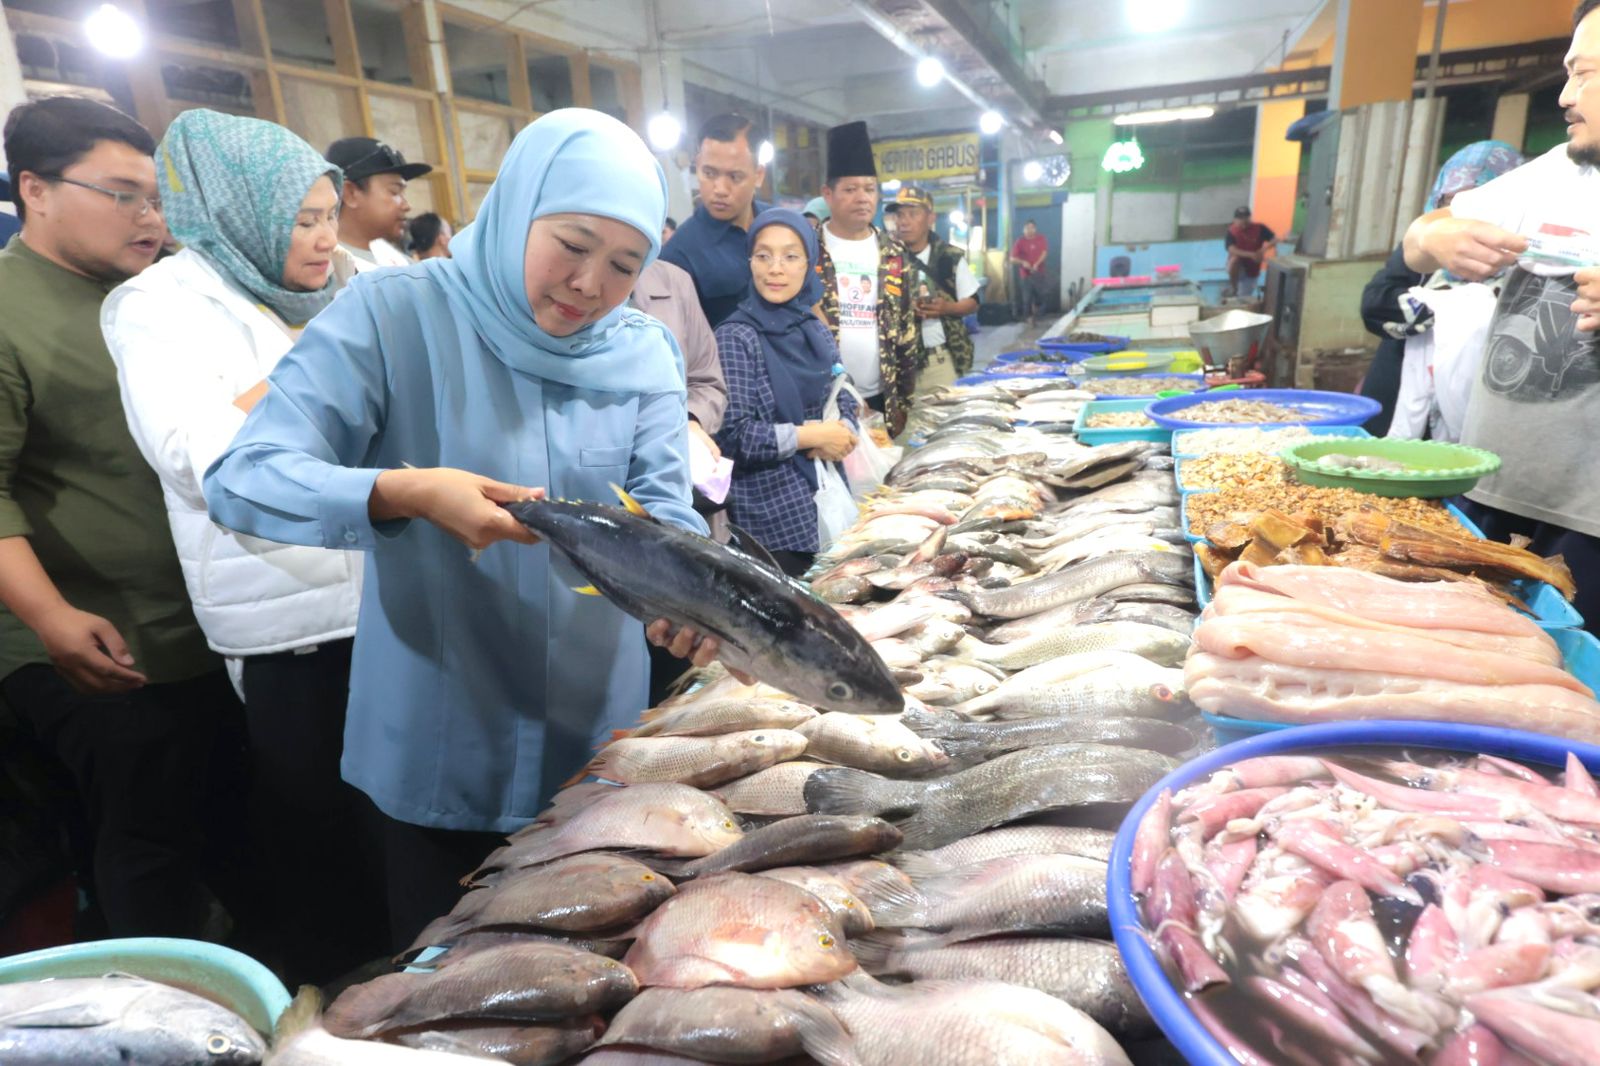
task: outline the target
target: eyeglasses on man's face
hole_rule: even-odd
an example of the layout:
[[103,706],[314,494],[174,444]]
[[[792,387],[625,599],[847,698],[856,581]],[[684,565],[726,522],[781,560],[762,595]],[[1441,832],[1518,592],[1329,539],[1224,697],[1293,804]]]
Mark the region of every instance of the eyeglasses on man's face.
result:
[[770,268],[776,261],[784,270],[793,270],[805,264],[807,258],[803,255],[790,253],[779,256],[766,252],[757,252],[750,257],[752,263],[761,268],[765,269]]
[[151,211],[162,213],[162,202],[159,196],[147,196],[141,192],[111,189],[96,184],[59,175],[55,175],[45,179],[94,191],[111,198],[117,211],[124,216],[134,220],[142,219]]

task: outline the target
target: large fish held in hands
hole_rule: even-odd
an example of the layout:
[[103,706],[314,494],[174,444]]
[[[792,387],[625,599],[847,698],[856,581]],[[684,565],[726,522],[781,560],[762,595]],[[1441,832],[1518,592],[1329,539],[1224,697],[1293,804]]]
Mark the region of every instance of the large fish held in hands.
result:
[[858,631],[801,585],[738,551],[656,521],[618,488],[627,509],[576,502],[537,500],[505,505],[513,516],[560,551],[617,607],[646,623],[663,618],[719,640],[723,662],[815,707],[860,714],[899,714],[905,701],[887,667]]

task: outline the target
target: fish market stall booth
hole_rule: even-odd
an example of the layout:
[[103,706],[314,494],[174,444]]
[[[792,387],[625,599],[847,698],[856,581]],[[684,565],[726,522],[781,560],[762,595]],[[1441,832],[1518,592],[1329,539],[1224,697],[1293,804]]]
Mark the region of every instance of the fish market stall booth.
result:
[[[1474,764],[1399,749],[1340,761],[1334,749],[1254,760],[1221,752],[1202,711],[1242,729],[1404,712],[1416,718],[1497,717],[1554,735],[1585,758],[1600,715],[1586,684],[1570,672],[1571,631],[1527,609],[1566,589],[1558,563],[1479,540],[1443,502],[1298,485],[1274,450],[1326,438],[1310,428],[1241,425],[1090,445],[1074,429],[1097,397],[1069,379],[1020,376],[949,388],[921,406],[911,448],[802,583],[741,552],[717,547],[616,507],[533,501],[514,510],[625,611],[694,625],[730,646],[730,665],[701,669],[605,747],[540,816],[462,874],[462,893],[383,974],[340,992],[316,1020],[311,1002],[298,1003],[269,1061],[587,1063],[591,1064],[816,1062],[849,1066],[1306,1061],[1281,1047],[1328,1045],[1339,1062],[1453,1063],[1459,1042],[1495,1038],[1544,1063],[1552,1042],[1508,1035],[1524,1005],[1567,1013],[1591,970],[1586,946],[1594,789],[1578,760],[1557,784],[1515,747],[1473,742]],[[1436,985],[1318,965],[1328,936],[1362,945],[1395,908],[1431,946]],[[680,577],[648,590],[620,586],[605,565],[607,536]],[[1263,946],[1237,938],[1240,919],[1279,936]],[[1548,873],[1551,847],[1578,875]],[[1293,745],[1293,728],[1250,744]],[[1456,875],[1452,847],[1476,864]]]

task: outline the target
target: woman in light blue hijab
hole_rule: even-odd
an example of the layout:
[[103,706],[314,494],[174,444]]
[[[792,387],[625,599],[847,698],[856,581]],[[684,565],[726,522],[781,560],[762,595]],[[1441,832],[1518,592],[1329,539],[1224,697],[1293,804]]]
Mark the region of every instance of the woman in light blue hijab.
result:
[[[365,584],[352,673],[343,772],[381,811],[393,932],[400,947],[459,896],[456,884],[503,835],[524,826],[611,731],[632,724],[646,704],[646,653],[640,625],[605,600],[571,591],[587,583],[498,506],[534,495],[616,502],[608,485],[620,484],[661,521],[704,533],[690,502],[684,362],[664,325],[624,305],[637,274],[656,257],[666,205],[664,173],[635,133],[601,112],[566,108],[541,117],[516,137],[474,222],[452,240],[453,258],[359,276],[309,327],[271,377],[269,390],[203,483],[213,519],[226,527],[275,541],[365,550]],[[695,635],[683,632],[673,650],[684,655]],[[707,640],[694,655],[703,664],[716,649]]]

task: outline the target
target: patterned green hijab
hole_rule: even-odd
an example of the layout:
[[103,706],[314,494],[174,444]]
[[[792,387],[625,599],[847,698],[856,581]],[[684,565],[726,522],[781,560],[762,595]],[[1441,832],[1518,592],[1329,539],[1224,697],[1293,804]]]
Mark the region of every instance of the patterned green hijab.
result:
[[317,292],[300,292],[283,287],[282,278],[297,214],[312,185],[325,174],[331,177],[337,193],[342,185],[342,172],[294,133],[277,123],[193,108],[178,115],[167,130],[158,151],[158,177],[166,221],[174,236],[184,245],[199,252],[229,280],[292,325],[304,324],[333,299],[332,284]]

